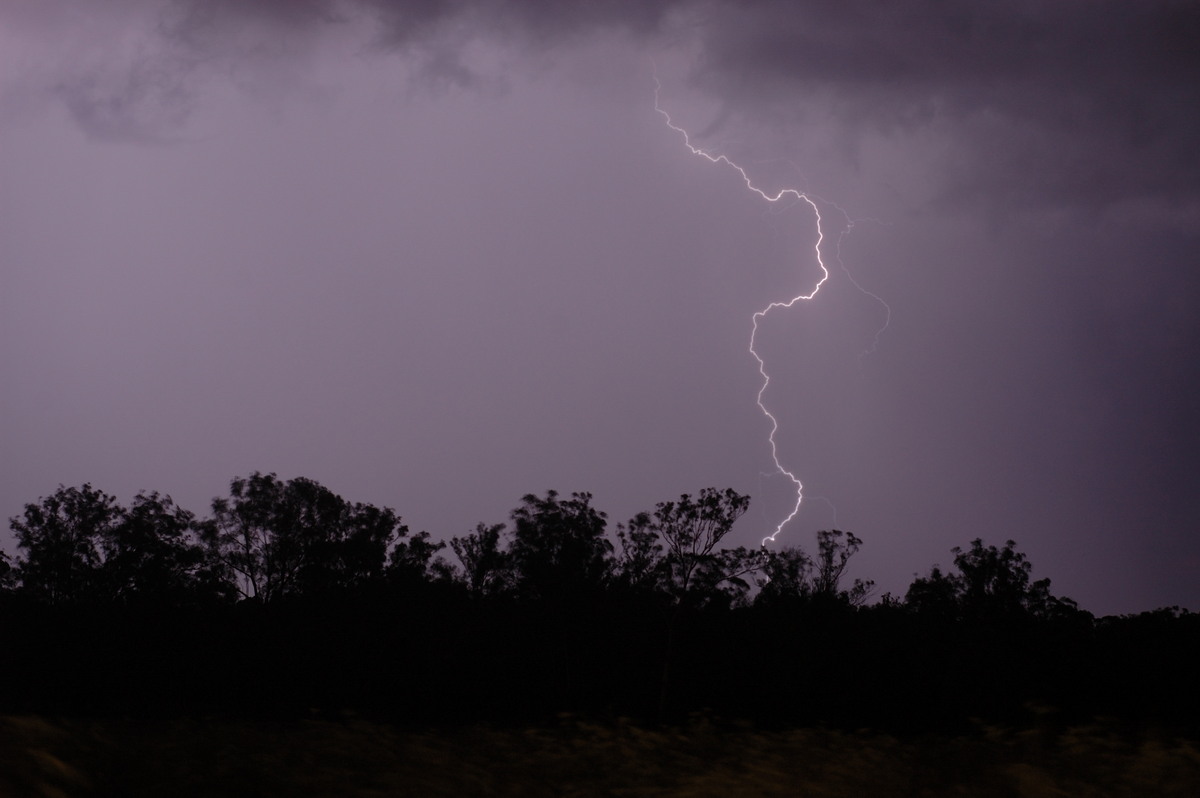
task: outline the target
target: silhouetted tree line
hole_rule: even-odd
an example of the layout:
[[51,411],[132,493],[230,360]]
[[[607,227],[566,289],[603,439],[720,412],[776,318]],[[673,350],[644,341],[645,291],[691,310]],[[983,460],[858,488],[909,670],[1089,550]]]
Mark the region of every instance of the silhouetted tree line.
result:
[[1055,596],[1011,540],[999,548],[977,539],[953,552],[953,567],[916,578],[903,597],[886,595],[871,603],[872,582],[844,578],[863,541],[850,532],[820,531],[813,556],[798,548],[750,550],[719,545],[749,505],[749,496],[710,488],[660,504],[609,531],[589,493],[525,495],[508,519],[443,543],[410,531],[393,509],[347,501],[313,480],[256,473],[232,480],[228,496],[216,498],[203,520],[158,493],[139,493],[127,507],[92,486],[62,487],[9,521],[19,546],[15,559],[0,552],[0,711],[81,713],[290,715],[349,711],[414,722],[536,719],[564,711],[664,720],[703,710],[766,722],[921,728],[959,724],[973,717],[1018,721],[1039,706],[1076,721],[1098,714],[1196,728],[1200,701],[1191,696],[1200,638],[1200,616],[1175,608],[1098,620],[1068,599]]

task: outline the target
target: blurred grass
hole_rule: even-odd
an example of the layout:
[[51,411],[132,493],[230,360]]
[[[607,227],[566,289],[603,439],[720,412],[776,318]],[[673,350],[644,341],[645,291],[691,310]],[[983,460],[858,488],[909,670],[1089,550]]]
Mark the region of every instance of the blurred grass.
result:
[[1103,725],[1067,728],[1002,729],[981,727],[973,735],[899,738],[865,731],[854,733],[809,729],[770,731],[698,720],[680,729],[652,729],[626,723],[594,724],[566,717],[558,726],[523,729],[472,727],[414,732],[357,719],[268,723],[239,720],[58,720],[41,717],[0,717],[0,796],[156,796],[578,796],[1030,796],[1200,796],[1200,750],[1194,742]]

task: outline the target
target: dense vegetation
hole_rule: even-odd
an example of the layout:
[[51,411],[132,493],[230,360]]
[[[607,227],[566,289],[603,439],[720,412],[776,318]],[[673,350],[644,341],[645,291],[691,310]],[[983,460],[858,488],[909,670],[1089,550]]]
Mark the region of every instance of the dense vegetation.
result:
[[444,544],[410,532],[392,509],[348,502],[312,480],[257,473],[235,480],[203,520],[155,493],[137,495],[128,507],[89,485],[61,488],[11,520],[19,552],[0,561],[0,713],[43,713],[79,717],[267,719],[358,716],[410,726],[541,722],[567,711],[585,717],[674,723],[696,712],[755,722],[761,730],[804,725],[897,732],[962,730],[979,721],[1021,724],[1035,717],[1065,726],[1103,717],[1119,724],[1196,733],[1200,704],[1194,684],[1200,616],[1174,608],[1099,620],[1031,577],[1031,565],[1011,540],[999,547],[977,540],[954,552],[953,568],[916,579],[903,597],[872,597],[872,584],[843,578],[862,540],[838,529],[819,532],[816,551],[723,549],[721,542],[750,501],[732,490],[707,489],[669,501],[610,530],[587,493],[526,495],[505,524],[483,525]]

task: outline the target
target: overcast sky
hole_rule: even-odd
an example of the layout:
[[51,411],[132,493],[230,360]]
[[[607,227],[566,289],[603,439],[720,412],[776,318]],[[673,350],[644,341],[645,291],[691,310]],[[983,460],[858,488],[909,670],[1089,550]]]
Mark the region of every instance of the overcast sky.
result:
[[977,536],[997,545],[1012,537],[1056,591],[1101,614],[1177,604],[1200,610],[1200,96],[1200,3],[1179,1],[881,2],[401,2],[397,0],[0,0],[0,513],[6,519],[59,486],[89,482],[127,503],[139,489],[162,491],[201,516],[233,477],[259,471],[314,478],[349,499],[394,507],[413,528],[447,538],[505,518],[524,493],[590,491],[613,523],[705,485],[751,493],[753,507],[726,542],[756,546],[791,510],[792,483],[772,472],[769,422],[754,403],[762,382],[748,346],[754,312],[811,290],[819,278],[817,216],[805,202],[764,203],[730,167],[695,156],[655,110],[655,96],[696,145],[736,161],[761,189],[807,191],[819,210],[828,280],[815,298],[766,315],[756,343],[772,379],[763,401],[779,421],[778,458],[805,483],[804,505],[777,542],[812,549],[818,528],[846,528],[866,541],[853,572],[895,593]]

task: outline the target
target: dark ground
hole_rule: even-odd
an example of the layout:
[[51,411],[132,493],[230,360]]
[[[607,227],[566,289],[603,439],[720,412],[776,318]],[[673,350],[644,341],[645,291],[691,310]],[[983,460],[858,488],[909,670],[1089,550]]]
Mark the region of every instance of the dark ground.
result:
[[516,728],[480,726],[413,731],[356,719],[267,722],[239,720],[61,720],[38,716],[0,717],[0,795],[5,796],[393,796],[857,796],[1194,796],[1200,793],[1200,747],[1196,742],[1110,724],[1057,728],[1049,721],[1018,730],[980,725],[967,735],[923,735],[901,738],[880,733],[799,729],[766,731],[746,725],[717,724],[700,717],[679,728],[656,729],[623,723],[591,724],[565,717],[555,726]]

